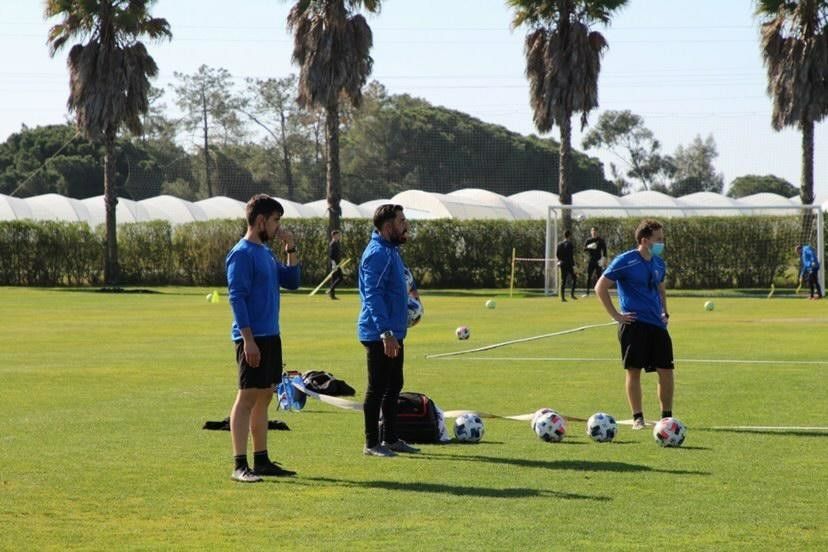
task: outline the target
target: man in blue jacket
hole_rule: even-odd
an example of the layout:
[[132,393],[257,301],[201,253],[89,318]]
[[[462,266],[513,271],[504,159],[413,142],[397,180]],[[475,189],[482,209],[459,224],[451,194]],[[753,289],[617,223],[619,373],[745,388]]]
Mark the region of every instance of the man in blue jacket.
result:
[[[361,257],[358,282],[361,305],[357,328],[358,338],[365,348],[367,355],[368,381],[364,403],[365,441],[363,453],[370,456],[390,457],[399,452],[414,453],[420,451],[397,437],[395,430],[399,394],[403,386],[404,339],[406,335],[408,316],[408,287],[405,275],[406,269],[399,252],[399,246],[407,241],[409,227],[401,205],[383,204],[376,209],[373,220],[375,228],[370,241]],[[383,419],[383,436],[379,431],[380,411]]]
[[818,276],[820,265],[818,257],[814,249],[807,244],[796,246],[796,251],[800,257],[800,284],[802,284],[803,280],[807,280],[810,290],[810,299],[822,299],[822,291],[819,284]]
[[[247,232],[226,256],[226,269],[230,304],[234,318],[231,335],[235,345],[239,379],[239,390],[231,411],[230,424],[235,463],[232,479],[244,483],[260,482],[263,476],[288,476],[296,473],[282,468],[269,459],[267,449],[267,410],[273,395],[273,385],[280,379],[282,371],[282,353],[279,324],[280,300],[280,288],[298,289],[300,281],[300,270],[297,260],[295,240],[292,233],[280,226],[284,209],[278,201],[264,194],[258,194],[246,204]],[[285,266],[275,258],[268,244],[275,237],[282,242],[286,260]],[[247,458],[247,443],[249,432],[252,436],[254,455],[254,469],[250,469]]]
[[[603,273],[594,288],[606,311],[619,325],[618,330],[622,359],[626,373],[625,383],[627,398],[633,414],[633,429],[639,430],[645,427],[642,404],[642,395],[640,379],[641,371],[659,373],[658,393],[661,409],[661,417],[671,417],[674,387],[672,342],[667,329],[668,318],[665,282],[666,265],[662,258],[664,247],[664,232],[662,224],[654,220],[642,220],[635,232],[637,247],[617,256]],[[609,289],[614,283],[617,288],[621,312],[615,309],[609,294]]]

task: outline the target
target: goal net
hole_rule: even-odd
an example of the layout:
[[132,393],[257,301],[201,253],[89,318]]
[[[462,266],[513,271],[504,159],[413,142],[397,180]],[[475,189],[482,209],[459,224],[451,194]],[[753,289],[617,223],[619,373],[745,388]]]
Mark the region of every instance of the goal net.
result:
[[547,219],[544,261],[544,294],[557,295],[560,285],[560,274],[555,257],[556,245],[563,239],[565,212],[570,211],[570,227],[575,253],[576,290],[582,292],[595,284],[595,277],[588,285],[586,272],[588,259],[585,243],[593,227],[605,241],[609,258],[635,247],[634,231],[640,221],[646,218],[657,219],[665,225],[665,235],[668,289],[690,292],[695,290],[716,291],[722,294],[760,294],[775,290],[780,293],[793,293],[799,281],[799,258],[795,251],[796,245],[809,244],[814,248],[820,261],[819,282],[824,291],[825,244],[824,214],[819,206],[793,205],[789,206],[675,206],[642,207],[636,206],[549,206]]

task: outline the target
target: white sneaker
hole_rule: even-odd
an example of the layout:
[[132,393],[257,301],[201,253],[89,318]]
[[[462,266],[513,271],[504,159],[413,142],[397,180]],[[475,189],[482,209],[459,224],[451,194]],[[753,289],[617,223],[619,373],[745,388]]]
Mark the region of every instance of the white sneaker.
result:
[[240,469],[235,469],[230,478],[238,482],[247,483],[254,483],[263,481],[262,477],[257,475],[249,468],[244,468]]
[[640,430],[645,429],[646,426],[643,418],[635,418],[633,422],[632,429],[635,430]]

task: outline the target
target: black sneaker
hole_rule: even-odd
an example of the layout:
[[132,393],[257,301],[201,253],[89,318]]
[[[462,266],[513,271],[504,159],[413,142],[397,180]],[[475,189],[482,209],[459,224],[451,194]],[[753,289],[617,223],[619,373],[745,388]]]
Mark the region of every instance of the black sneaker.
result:
[[291,477],[296,475],[295,471],[284,469],[272,462],[271,463],[259,466],[255,466],[253,471],[255,475],[260,476]]
[[244,467],[246,468],[235,469],[230,478],[238,482],[247,483],[255,483],[263,481],[263,479],[254,473],[249,467]]
[[419,453],[420,449],[412,446],[403,440],[399,438],[396,442],[389,444],[383,441],[382,445],[388,449],[394,452],[401,453]]
[[363,454],[367,456],[386,457],[392,457],[397,456],[397,453],[382,445],[380,444],[373,447],[364,446],[363,450]]

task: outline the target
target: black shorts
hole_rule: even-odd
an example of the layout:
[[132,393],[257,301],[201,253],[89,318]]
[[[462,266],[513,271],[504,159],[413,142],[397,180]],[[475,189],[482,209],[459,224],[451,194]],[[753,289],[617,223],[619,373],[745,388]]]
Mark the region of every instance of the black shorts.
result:
[[282,350],[280,336],[273,336],[255,337],[254,339],[260,351],[261,357],[259,366],[255,368],[248,365],[244,358],[243,340],[235,342],[236,357],[238,366],[239,384],[239,389],[246,389],[250,388],[265,389],[270,388],[281,380],[282,368]]
[[659,368],[664,369],[674,369],[673,358],[672,341],[666,329],[654,325],[641,322],[633,322],[635,323],[619,325],[618,335],[621,346],[621,352],[624,368],[642,368],[647,372],[652,372]]

